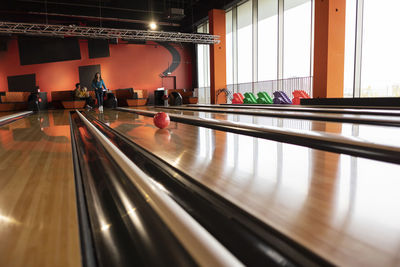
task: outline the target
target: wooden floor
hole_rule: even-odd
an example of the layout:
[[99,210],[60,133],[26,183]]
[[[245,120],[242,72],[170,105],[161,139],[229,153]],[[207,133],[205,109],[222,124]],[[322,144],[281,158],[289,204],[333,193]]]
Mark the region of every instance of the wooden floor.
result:
[[[152,118],[113,110],[105,110],[104,114],[91,113],[141,146],[183,171],[233,203],[310,250],[336,265],[345,266],[400,266],[400,165],[344,155],[293,145],[173,122],[164,131],[154,127]],[[29,116],[0,128],[0,266],[80,266],[81,262],[68,111],[50,111]],[[175,111],[180,114],[306,130],[312,130],[362,138],[369,141],[393,145],[398,144],[400,127],[382,127],[344,123],[220,114],[188,111]]]
[[40,115],[32,115],[4,126],[0,128],[0,266],[33,266],[37,267],[72,266],[81,266],[78,226],[70,138],[70,131],[68,113],[63,111],[55,111],[53,112],[44,112]]
[[[292,145],[172,122],[167,129],[159,130],[153,126],[152,118],[116,111],[106,111],[98,117],[115,129],[125,134],[135,142],[171,164],[182,170],[219,194],[279,231],[336,265],[347,266],[400,266],[400,178],[400,165],[393,164],[343,155]],[[370,128],[358,128],[358,136],[386,142],[398,140],[398,128],[374,128],[376,132],[371,132],[373,126],[361,126]],[[342,125],[338,123],[322,123],[308,122],[306,127],[339,133],[353,135],[355,125]]]

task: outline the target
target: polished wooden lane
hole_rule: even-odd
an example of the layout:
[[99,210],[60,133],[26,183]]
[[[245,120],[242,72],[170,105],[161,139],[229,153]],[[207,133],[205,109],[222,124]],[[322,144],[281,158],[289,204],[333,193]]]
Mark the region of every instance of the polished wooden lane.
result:
[[167,130],[157,130],[153,125],[151,118],[117,111],[107,111],[99,118],[137,143],[174,166],[185,172],[211,189],[289,237],[335,264],[345,266],[400,266],[400,196],[397,189],[400,185],[400,166],[366,159],[358,158],[260,139],[172,122]]
[[260,116],[284,118],[315,120],[324,121],[343,122],[341,123],[348,122],[352,123],[356,121],[360,124],[378,125],[389,126],[393,126],[400,127],[400,116],[394,116],[394,114],[382,116],[383,115],[350,114],[344,113],[324,113],[319,110],[319,112],[311,112],[307,111],[301,112],[294,110],[281,111],[279,110],[247,110],[243,109],[213,108],[192,107],[178,106],[171,106],[169,107],[163,107],[166,109],[187,110],[203,112],[222,113],[226,113],[239,115],[239,114],[243,115]]
[[314,112],[348,114],[380,115],[389,116],[400,115],[400,107],[376,107],[370,106],[366,107],[342,106],[331,106],[291,105],[263,105],[259,104],[249,105],[241,105],[223,104],[219,105],[207,104],[188,104],[187,107],[202,108],[212,108],[235,109],[260,110],[294,111],[303,112]]
[[181,110],[166,109],[150,107],[141,107],[140,109],[155,111],[161,111],[173,114],[193,116],[203,118],[210,118],[220,120],[225,120],[243,123],[249,123],[259,125],[272,126],[291,129],[308,130],[337,134],[348,137],[357,137],[369,142],[393,146],[400,146],[398,138],[400,135],[400,127],[387,127],[367,125],[352,123],[344,123],[306,120],[283,118],[265,117],[245,115],[227,114],[207,112],[201,112]]
[[33,114],[33,111],[25,111],[23,112],[13,113],[8,115],[2,116],[0,116],[0,126],[2,126],[8,124],[12,122],[23,118],[32,114]]
[[68,113],[63,111],[43,112],[19,120],[0,128],[0,266],[81,266],[78,224],[76,205]]

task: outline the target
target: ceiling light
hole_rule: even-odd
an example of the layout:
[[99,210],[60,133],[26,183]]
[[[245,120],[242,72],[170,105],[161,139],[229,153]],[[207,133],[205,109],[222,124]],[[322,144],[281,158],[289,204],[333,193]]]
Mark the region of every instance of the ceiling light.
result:
[[151,30],[153,30],[157,29],[157,24],[154,22],[150,22],[149,26]]

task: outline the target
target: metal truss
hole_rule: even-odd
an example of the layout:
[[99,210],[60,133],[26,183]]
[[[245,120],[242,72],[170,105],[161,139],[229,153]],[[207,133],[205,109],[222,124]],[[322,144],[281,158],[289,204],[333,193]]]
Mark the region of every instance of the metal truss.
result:
[[9,34],[39,35],[42,36],[69,37],[101,38],[105,39],[122,38],[128,40],[146,40],[153,41],[176,42],[180,42],[200,44],[218,44],[220,41],[218,35],[200,34],[196,34],[173,32],[152,31],[119,29],[94,27],[86,27],[70,25],[71,26],[40,24],[23,23],[5,22],[0,22],[0,33]]

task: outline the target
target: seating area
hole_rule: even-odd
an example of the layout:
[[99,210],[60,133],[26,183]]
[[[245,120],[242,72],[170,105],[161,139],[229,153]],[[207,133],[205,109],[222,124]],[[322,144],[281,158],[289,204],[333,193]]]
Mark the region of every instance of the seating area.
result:
[[143,106],[147,104],[148,100],[148,91],[146,90],[135,90],[132,88],[127,88],[125,89],[120,89],[114,90],[114,92],[118,102],[118,106]]
[[[145,106],[148,102],[148,90],[135,90],[132,88],[128,88],[126,89],[118,89],[110,91],[116,96],[118,102],[118,106]],[[28,109],[28,99],[31,92],[6,92],[2,91],[4,92],[0,92],[0,111],[15,111]],[[51,108],[58,109],[80,109],[85,107],[85,100],[76,99],[74,94],[74,90],[66,90],[62,91],[51,91]],[[96,96],[94,91],[89,91],[90,96],[96,101]]]
[[[74,94],[74,90],[69,90],[67,91],[55,91],[51,92],[52,98],[52,106],[57,109],[59,108],[72,109],[76,109],[84,108],[85,106],[85,100],[77,99]],[[92,98],[93,100],[97,99],[94,91],[89,91],[89,94]]]
[[79,100],[75,99],[73,90],[69,90],[67,91],[55,91],[51,92],[52,102],[53,109],[54,108],[64,108],[68,109],[77,108],[82,108],[86,105],[84,100]]
[[30,94],[30,92],[3,92],[1,93],[0,102],[0,111],[15,111],[27,109],[28,105],[28,98]]
[[[148,94],[147,90],[135,90],[132,88],[128,88],[124,89],[120,89],[112,90],[111,91],[117,99],[118,103],[118,106],[143,106],[147,104],[148,100]],[[52,103],[54,108],[63,108],[68,109],[79,108],[83,108],[85,105],[85,101],[76,99],[74,95],[73,89],[68,91],[55,91],[51,92],[52,98]],[[96,101],[96,96],[94,91],[89,91],[90,96]]]

